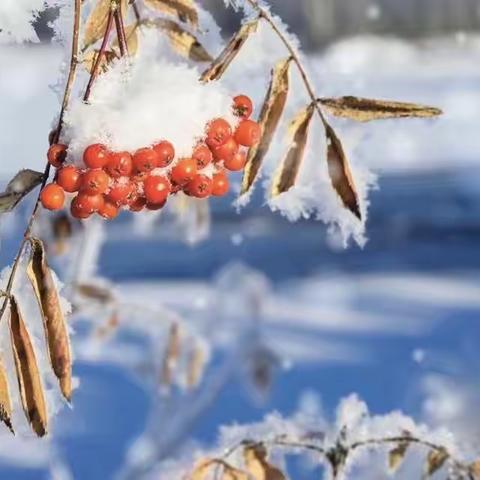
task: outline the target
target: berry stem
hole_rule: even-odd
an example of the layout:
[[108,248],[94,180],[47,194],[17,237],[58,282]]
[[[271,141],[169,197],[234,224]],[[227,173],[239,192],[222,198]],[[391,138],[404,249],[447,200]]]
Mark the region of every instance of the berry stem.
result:
[[121,56],[129,55],[128,48],[128,44],[125,29],[122,11],[122,6],[121,1],[114,14],[116,28],[117,36],[119,44]]
[[[69,71],[63,97],[63,99],[57,127],[52,139],[52,143],[57,143],[60,138],[63,125],[64,115],[70,99],[77,72],[79,43],[81,15],[81,4],[82,0],[75,0],[74,7],[74,16],[73,23],[72,44]],[[4,300],[0,309],[0,321],[2,320],[12,293],[13,286],[15,278],[25,246],[29,242],[34,221],[38,213],[40,202],[40,195],[47,182],[50,172],[50,163],[46,162],[43,178],[37,198],[26,228],[11,270],[10,274],[4,294]]]
[[92,87],[98,75],[100,68],[103,56],[104,56],[113,24],[114,16],[117,6],[112,1],[105,32],[102,43],[92,70],[88,84],[83,98],[84,102],[88,102],[91,92]]
[[313,84],[309,77],[305,68],[302,63],[296,50],[279,27],[270,13],[258,4],[257,0],[245,0],[251,5],[261,18],[263,18],[271,27],[289,52],[293,61],[296,65],[309,96],[325,128],[330,127],[323,112],[318,103]]

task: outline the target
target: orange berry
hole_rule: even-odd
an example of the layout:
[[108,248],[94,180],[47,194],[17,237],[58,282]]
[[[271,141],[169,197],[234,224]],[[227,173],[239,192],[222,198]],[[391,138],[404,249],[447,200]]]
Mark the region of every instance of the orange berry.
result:
[[234,156],[230,158],[225,160],[224,163],[225,168],[231,171],[238,171],[242,170],[245,166],[247,159],[246,154],[243,152],[238,151]]
[[218,118],[209,123],[207,127],[207,136],[206,141],[207,145],[211,148],[216,148],[222,145],[232,136],[232,132],[230,124],[225,120],[221,118]]
[[91,213],[92,213],[89,206],[83,203],[81,197],[79,202],[78,196],[76,196],[72,201],[71,203],[70,210],[73,217],[79,219],[85,219],[89,217],[90,217]]
[[194,179],[189,182],[186,187],[186,191],[187,191],[189,195],[199,198],[205,198],[211,195],[212,191],[212,180],[208,177],[204,175],[197,174]]
[[77,192],[81,185],[81,179],[82,175],[78,168],[73,165],[68,165],[59,169],[57,173],[56,180],[57,184],[64,189],[64,191],[71,193]]
[[234,137],[237,143],[247,147],[251,147],[255,145],[260,141],[261,135],[261,129],[258,123],[252,120],[242,120],[238,126],[235,132]]
[[81,184],[80,190],[85,193],[91,195],[102,194],[106,192],[108,188],[110,179],[108,175],[103,170],[97,169],[92,170],[88,170],[82,175]]
[[231,137],[221,146],[213,149],[213,154],[216,161],[226,161],[233,158],[238,151],[239,150],[239,146],[233,137]]
[[159,167],[160,163],[160,158],[158,153],[152,148],[141,148],[134,153],[133,160],[133,165],[136,171],[141,173],[144,172],[148,172],[155,168]]
[[227,173],[223,169],[213,175],[212,180],[212,196],[223,196],[227,194],[229,190],[229,181]]
[[106,166],[106,170],[109,175],[113,178],[118,178],[124,176],[130,176],[133,170],[133,162],[132,157],[129,152],[124,151],[122,152],[115,152],[110,154]]
[[146,204],[146,198],[142,196],[138,196],[129,206],[130,211],[134,212],[138,212],[143,210]]
[[110,190],[106,195],[107,200],[114,204],[119,205],[128,205],[136,199],[137,195],[136,185],[130,181],[121,181],[115,183]]
[[173,146],[170,142],[166,141],[161,141],[161,142],[153,146],[153,150],[157,153],[158,157],[158,164],[157,166],[162,168],[166,167],[171,164],[175,156],[175,151]]
[[252,113],[253,109],[253,105],[252,101],[248,96],[244,95],[239,95],[234,98],[234,114],[239,117],[246,119],[250,117]]
[[144,191],[145,197],[148,203],[159,204],[165,201],[168,196],[170,192],[170,183],[166,177],[160,176],[148,176],[144,183]]
[[212,162],[213,158],[213,155],[210,149],[205,145],[201,144],[196,146],[192,154],[192,158],[196,161],[198,169],[202,169]]
[[44,208],[51,210],[58,210],[62,208],[64,204],[65,200],[65,194],[63,189],[55,183],[50,184],[45,186],[42,191],[40,195],[40,200]]
[[79,193],[75,200],[77,207],[81,210],[90,213],[96,212],[102,208],[105,201],[103,195],[99,194],[89,195],[85,193]]
[[67,152],[67,146],[63,144],[52,144],[49,148],[47,154],[47,158],[49,163],[56,168],[59,168],[64,162],[66,158]]
[[182,185],[190,181],[194,178],[197,173],[197,164],[195,160],[191,158],[184,158],[179,161],[172,169],[171,173],[170,173],[172,181],[177,184]]
[[83,161],[87,168],[96,169],[105,167],[108,161],[109,157],[109,152],[106,146],[102,144],[92,144],[85,149],[83,156]]
[[107,200],[106,199],[102,207],[98,210],[98,214],[104,218],[108,220],[111,220],[117,217],[119,213],[119,208],[113,203]]

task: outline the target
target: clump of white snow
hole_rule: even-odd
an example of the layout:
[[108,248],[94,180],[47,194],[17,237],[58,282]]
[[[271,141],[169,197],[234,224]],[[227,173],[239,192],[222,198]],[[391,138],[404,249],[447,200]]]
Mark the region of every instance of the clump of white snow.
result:
[[0,43],[12,43],[28,41],[33,42],[37,42],[38,38],[36,33],[32,24],[39,12],[45,7],[45,0],[3,0],[0,3]]

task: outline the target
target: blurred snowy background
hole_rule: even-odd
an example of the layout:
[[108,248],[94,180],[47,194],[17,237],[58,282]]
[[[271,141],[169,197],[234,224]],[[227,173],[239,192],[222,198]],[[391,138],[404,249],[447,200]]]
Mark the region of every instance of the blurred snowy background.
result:
[[[379,175],[378,189],[371,194],[366,246],[346,248],[320,224],[307,221],[291,224],[263,207],[260,197],[239,216],[231,206],[232,199],[214,202],[211,237],[192,248],[160,228],[133,228],[127,215],[108,227],[99,259],[99,273],[116,284],[117,295],[130,305],[161,305],[177,312],[215,345],[210,354],[210,381],[195,401],[188,396],[183,401],[187,417],[178,425],[167,421],[177,406],[160,401],[141,361],[146,343],[132,332],[92,350],[80,319],[77,329],[75,374],[81,379],[72,410],[66,409],[55,419],[52,437],[45,441],[12,440],[1,430],[0,478],[18,480],[47,478],[114,479],[128,458],[138,461],[140,449],[146,466],[152,460],[141,446],[129,448],[145,428],[161,443],[155,460],[177,453],[188,442],[214,442],[220,425],[257,421],[274,409],[288,416],[301,404],[312,405],[328,417],[342,397],[356,391],[378,414],[397,408],[431,424],[447,426],[464,441],[479,444],[480,426],[475,413],[480,397],[477,378],[480,299],[480,199],[479,184],[480,34],[480,2],[476,0],[316,0],[292,1],[272,0],[273,9],[285,18],[308,46],[310,66],[323,95],[356,95],[421,102],[444,108],[445,116],[435,121],[401,121],[361,126],[339,123],[356,159]],[[1,46],[0,176],[4,184],[20,167],[42,168],[47,136],[59,104],[48,86],[56,80],[62,53],[48,44],[49,32],[44,21],[56,13],[51,8],[36,26],[44,43],[19,46]],[[26,201],[15,215],[1,217],[0,267],[11,263],[30,206]],[[217,16],[228,33],[238,20],[232,11]],[[240,336],[250,350],[248,358],[239,356],[232,348]],[[299,467],[293,479],[312,479],[312,473]],[[124,316],[141,316],[141,309],[132,307]],[[222,1],[212,0],[205,3],[221,8]],[[163,313],[147,312],[145,321]],[[270,391],[259,395],[258,383]]]

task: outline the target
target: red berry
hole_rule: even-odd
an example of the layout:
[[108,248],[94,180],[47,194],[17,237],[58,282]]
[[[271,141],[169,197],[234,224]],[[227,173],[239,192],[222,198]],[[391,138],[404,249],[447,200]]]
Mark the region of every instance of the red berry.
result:
[[42,191],[40,195],[40,199],[43,207],[49,210],[58,210],[62,208],[64,204],[65,198],[65,194],[63,189],[56,184],[52,183],[45,186]]
[[108,175],[102,170],[98,169],[88,170],[82,175],[81,186],[80,190],[84,193],[89,195],[102,194],[106,192],[108,188],[110,179]]
[[207,145],[211,148],[216,148],[224,144],[232,135],[232,131],[230,125],[226,120],[220,118],[214,120],[210,122],[207,128],[207,136],[206,141]]
[[186,187],[186,191],[191,195],[198,198],[205,198],[211,195],[212,191],[212,181],[208,176],[197,174],[193,180],[188,183]]
[[130,211],[135,212],[137,212],[142,211],[146,204],[146,200],[145,197],[141,196],[138,196],[129,206]]
[[259,142],[261,137],[261,129],[258,123],[254,121],[250,120],[243,120],[238,126],[235,132],[234,138],[239,144],[244,146],[251,147]]
[[80,201],[78,200],[78,196],[72,200],[70,208],[71,213],[74,218],[80,219],[84,219],[88,218],[91,214],[92,212],[89,206],[82,202],[80,197]]
[[171,190],[170,183],[166,177],[160,176],[154,176],[152,175],[147,178],[144,183],[144,191],[145,197],[148,203],[157,204],[164,202],[167,198]]
[[237,171],[242,170],[245,166],[247,159],[246,154],[242,152],[237,152],[233,157],[224,161],[224,165],[228,170],[233,171]]
[[97,211],[102,208],[105,201],[102,194],[89,195],[84,193],[79,193],[75,200],[76,204],[79,209],[89,213],[93,213]]
[[237,143],[233,137],[230,137],[225,144],[213,150],[213,154],[216,161],[227,161],[233,158],[238,151],[239,147]]
[[52,144],[49,148],[47,155],[48,162],[56,168],[59,168],[64,162],[66,158],[67,152],[67,146],[63,144]]
[[175,156],[175,151],[173,145],[167,141],[163,141],[153,146],[153,150],[157,153],[159,160],[157,166],[162,168],[166,167],[171,164]]
[[67,165],[59,169],[57,173],[56,180],[57,184],[64,189],[64,191],[71,193],[77,192],[81,185],[81,173],[75,166],[71,165]]
[[229,190],[229,181],[227,173],[223,169],[213,175],[212,180],[212,196],[223,196],[227,194]]
[[106,199],[102,207],[98,210],[98,214],[104,218],[108,220],[111,220],[118,216],[119,212],[119,208],[114,204],[111,202],[107,200]]
[[150,148],[143,148],[136,151],[133,157],[133,163],[134,167],[137,172],[148,172],[155,168],[159,167],[160,163],[160,158],[158,154],[154,149]]
[[182,185],[192,180],[195,176],[197,172],[197,164],[195,160],[191,158],[184,158],[179,161],[173,168],[171,172],[171,178],[173,182],[177,184]]
[[83,157],[84,164],[89,168],[95,169],[102,168],[106,165],[109,158],[109,152],[106,146],[102,144],[94,144],[87,147],[84,152]]
[[234,98],[234,114],[239,117],[246,119],[250,117],[253,111],[253,105],[252,101],[248,96],[244,95],[239,95]]
[[127,179],[122,179],[122,180],[115,182],[106,196],[107,200],[114,204],[119,205],[127,205],[134,201],[137,197],[137,192],[135,184]]
[[106,167],[106,170],[112,178],[118,178],[124,176],[130,176],[133,170],[133,164],[132,157],[129,152],[124,151],[120,152],[111,153],[109,156]]
[[151,211],[156,211],[161,209],[165,206],[166,202],[166,200],[165,200],[162,202],[157,204],[153,203],[148,203],[147,201],[146,208]]
[[213,156],[211,150],[205,145],[201,144],[196,146],[191,157],[196,161],[198,169],[202,169],[212,162]]

